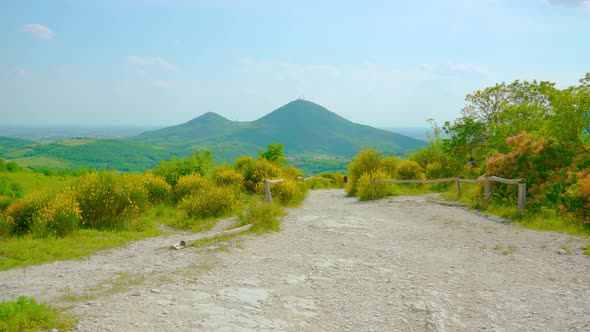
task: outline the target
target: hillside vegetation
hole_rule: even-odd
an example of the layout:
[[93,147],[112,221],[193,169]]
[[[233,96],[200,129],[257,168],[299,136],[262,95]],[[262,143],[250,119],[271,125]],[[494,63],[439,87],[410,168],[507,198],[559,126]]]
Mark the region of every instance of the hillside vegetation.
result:
[[144,171],[153,168],[163,159],[188,157],[192,152],[199,150],[211,150],[218,162],[231,162],[239,156],[247,155],[254,156],[270,142],[282,142],[289,161],[307,174],[316,174],[327,171],[344,171],[351,157],[363,148],[374,147],[391,154],[404,156],[427,143],[405,136],[354,123],[341,117],[319,105],[303,100],[295,100],[253,122],[238,122],[229,120],[215,113],[206,113],[183,124],[146,132],[130,139],[69,139],[52,142],[42,142],[0,137],[0,157],[31,168],[41,169],[48,168],[77,169],[82,167],[99,170]]
[[[112,245],[118,245],[131,239],[159,234],[159,223],[182,229],[200,230],[211,226],[214,219],[243,214],[242,219],[254,224],[255,231],[269,229],[278,230],[277,212],[280,206],[298,205],[304,198],[306,191],[310,188],[335,186],[342,187],[342,176],[330,176],[331,181],[314,180],[305,182],[299,179],[304,173],[292,166],[285,166],[283,144],[269,144],[267,151],[261,151],[258,157],[244,156],[237,158],[233,164],[215,164],[211,151],[198,151],[185,158],[161,160],[156,168],[142,173],[121,173],[113,171],[48,171],[41,172],[24,169],[14,162],[0,161],[0,269],[61,258],[73,258]],[[280,178],[285,181],[271,185],[276,208],[258,207],[264,195],[264,180]],[[87,238],[107,236],[112,240],[95,243]],[[69,239],[84,239],[83,245],[77,244]]]
[[[543,81],[515,81],[511,83],[501,83],[467,95],[466,104],[457,120],[444,122],[442,129],[433,123],[434,136],[429,145],[410,155],[407,160],[399,160],[394,157],[384,157],[380,150],[368,149],[355,156],[348,167],[350,180],[347,190],[350,195],[355,195],[362,199],[376,199],[394,193],[403,186],[424,189],[421,185],[390,185],[374,182],[373,179],[432,179],[450,177],[473,178],[488,176],[523,179],[527,186],[527,209],[524,215],[517,214],[516,205],[517,187],[498,183],[492,183],[493,201],[486,206],[483,193],[483,184],[472,185],[467,196],[475,206],[485,208],[522,222],[534,228],[564,230],[574,233],[590,234],[590,73],[580,80],[580,84],[563,89],[556,88],[554,83]],[[449,189],[448,185],[436,185],[436,189]],[[466,165],[471,157],[476,165]],[[447,138],[441,138],[441,129]]]

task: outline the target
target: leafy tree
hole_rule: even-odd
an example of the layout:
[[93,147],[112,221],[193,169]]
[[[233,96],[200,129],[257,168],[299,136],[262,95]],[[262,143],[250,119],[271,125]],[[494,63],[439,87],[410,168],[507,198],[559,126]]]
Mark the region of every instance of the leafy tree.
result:
[[212,171],[214,164],[212,153],[208,150],[203,151],[199,150],[195,153],[191,153],[189,157],[185,159],[180,158],[180,159],[171,158],[170,161],[160,161],[159,166],[153,169],[153,173],[164,178],[166,182],[173,186],[175,185],[180,177],[194,173],[197,173],[204,177],[208,176]]
[[260,150],[259,155],[260,158],[263,158],[279,166],[281,166],[287,162],[287,160],[284,155],[284,143],[277,144],[273,143],[268,144],[268,147],[266,151]]
[[586,73],[586,77],[580,80],[581,86],[572,87],[562,90],[556,90],[550,97],[553,108],[552,115],[545,124],[544,133],[548,136],[567,144],[574,146],[577,150],[589,152],[586,146],[590,141],[590,73]]
[[474,156],[478,159],[483,159],[498,152],[505,153],[509,151],[505,141],[507,137],[515,136],[523,132],[535,133],[539,131],[548,117],[554,112],[551,103],[551,97],[556,91],[554,83],[543,81],[522,81],[517,80],[510,84],[503,83],[466,95],[467,104],[462,111],[462,117],[452,122],[446,122],[443,128],[450,137],[444,143],[447,151],[453,153],[455,157],[461,157]]

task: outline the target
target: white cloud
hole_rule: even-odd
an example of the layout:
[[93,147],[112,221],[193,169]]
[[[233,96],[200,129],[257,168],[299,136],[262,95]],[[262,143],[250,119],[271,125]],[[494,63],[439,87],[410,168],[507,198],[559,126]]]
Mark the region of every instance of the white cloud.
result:
[[140,68],[141,73],[142,72],[141,68],[152,67],[171,71],[175,71],[177,69],[176,65],[169,62],[160,57],[142,57],[130,55],[127,58],[128,63]]
[[52,40],[54,37],[54,32],[48,27],[44,26],[40,24],[35,23],[33,24],[27,24],[23,25],[23,31],[35,37],[47,40]]
[[545,1],[548,5],[561,6],[579,8],[584,8],[588,10],[590,10],[590,0],[547,0]]

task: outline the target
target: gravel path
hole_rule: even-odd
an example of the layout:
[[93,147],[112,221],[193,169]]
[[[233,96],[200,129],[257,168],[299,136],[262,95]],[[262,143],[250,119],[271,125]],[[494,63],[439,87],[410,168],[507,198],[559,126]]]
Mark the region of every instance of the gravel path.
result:
[[170,245],[188,236],[184,233],[135,242],[125,247],[102,252],[82,261],[66,261],[0,272],[0,300],[13,299],[19,295],[31,296],[58,306],[69,307],[68,311],[80,318],[76,331],[437,331],[590,331],[590,257],[582,254],[580,247],[583,243],[565,234],[532,231],[496,222],[464,209],[429,203],[424,196],[402,196],[366,203],[345,197],[341,190],[311,191],[301,207],[290,210],[283,223],[281,232],[256,236],[244,236],[209,250],[169,250]]

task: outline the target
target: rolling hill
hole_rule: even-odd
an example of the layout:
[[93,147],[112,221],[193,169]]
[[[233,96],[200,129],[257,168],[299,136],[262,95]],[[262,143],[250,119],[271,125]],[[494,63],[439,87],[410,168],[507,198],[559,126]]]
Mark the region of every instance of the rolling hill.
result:
[[295,100],[252,122],[234,122],[214,113],[207,113],[183,124],[144,133],[130,140],[160,146],[165,146],[182,154],[187,154],[197,149],[211,149],[217,160],[232,161],[235,157],[246,154],[255,155],[270,142],[284,143],[286,156],[297,166],[309,169],[305,164],[332,164],[332,168],[343,168],[340,164],[345,163],[363,148],[374,147],[387,154],[404,155],[426,145],[425,142],[402,135],[352,122],[313,102],[302,100]]
[[295,100],[252,122],[240,122],[232,121],[214,113],[206,113],[183,124],[145,132],[137,136],[126,139],[73,139],[50,142],[40,142],[0,137],[0,158],[17,161],[31,167],[53,167],[109,169],[128,171],[140,171],[156,167],[160,159],[168,159],[173,156],[184,157],[199,149],[208,149],[212,151],[217,162],[232,162],[237,156],[248,155],[255,156],[271,142],[284,143],[286,157],[295,165],[309,174],[325,171],[345,170],[347,164],[353,156],[365,147],[374,147],[389,155],[403,156],[428,143],[395,133],[351,122],[319,105],[305,100]]

